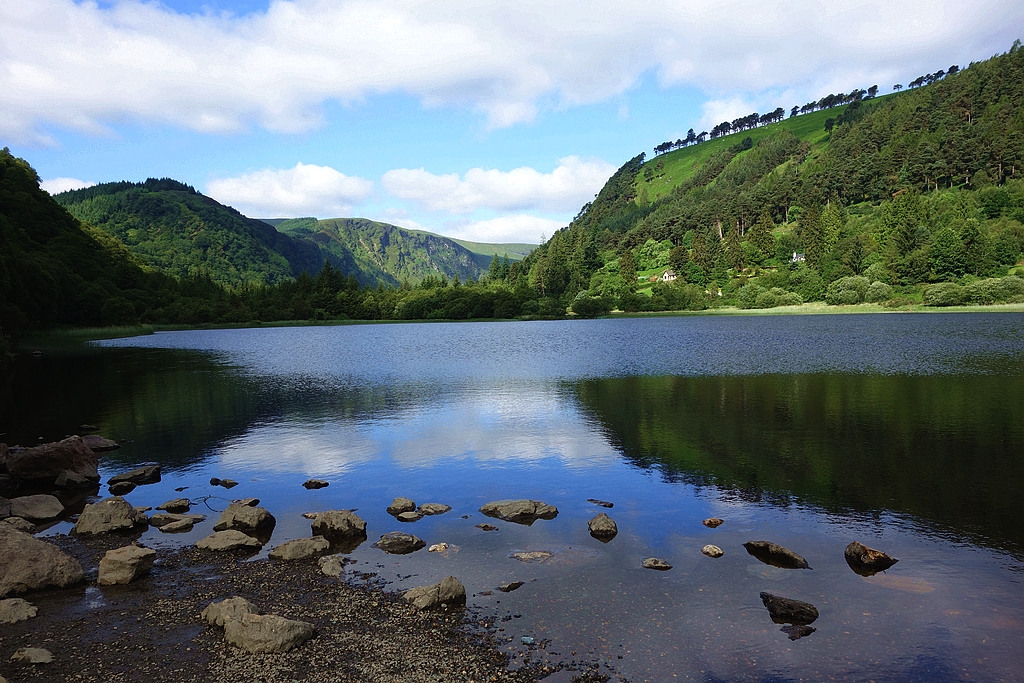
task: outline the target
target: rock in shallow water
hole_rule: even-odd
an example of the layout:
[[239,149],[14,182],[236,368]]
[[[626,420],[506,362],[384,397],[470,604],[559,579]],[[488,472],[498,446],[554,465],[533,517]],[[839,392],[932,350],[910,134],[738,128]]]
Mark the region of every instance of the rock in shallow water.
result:
[[161,482],[161,465],[150,465],[117,475],[108,480],[108,486],[122,482],[127,482],[139,485],[145,485]]
[[672,569],[672,565],[665,561],[659,558],[645,558],[642,563],[643,568],[665,571]]
[[724,551],[719,547],[714,545],[708,544],[703,547],[701,551],[704,555],[714,558],[718,558],[724,556]]
[[508,593],[516,590],[524,585],[524,581],[514,581],[508,583],[502,584],[498,586],[498,590],[502,592]]
[[711,517],[713,518],[708,518],[702,521],[703,525],[709,528],[716,528],[724,523],[724,520],[716,517]]
[[99,482],[97,455],[78,437],[74,436],[58,442],[43,444],[35,447],[9,452],[6,463],[8,471],[15,480],[52,484],[61,475],[66,471],[92,482]]
[[221,479],[216,477],[210,478],[210,484],[214,486],[219,486],[228,489],[232,488],[238,485],[237,481],[229,479]]
[[355,513],[345,510],[332,510],[316,513],[311,524],[312,534],[326,537],[330,540],[334,538],[365,538],[366,533],[366,522]]
[[844,553],[847,563],[855,573],[864,576],[871,576],[892,566],[899,561],[883,552],[867,547],[855,540],[847,546]]
[[232,529],[248,532],[262,531],[273,528],[277,521],[265,508],[233,503],[226,508],[213,528],[217,531],[224,531]]
[[476,524],[476,528],[477,528],[483,531],[498,531],[499,529],[497,526],[486,523]]
[[214,551],[229,551],[243,549],[256,550],[262,547],[262,543],[257,539],[249,536],[238,530],[227,530],[217,532],[196,542],[196,547],[202,549]]
[[397,515],[401,513],[414,511],[416,509],[416,505],[414,501],[408,498],[402,497],[396,497],[386,510],[390,515]]
[[426,503],[419,506],[416,510],[422,515],[438,515],[443,514],[451,510],[451,506],[438,503]]
[[329,482],[321,479],[310,479],[303,483],[303,487],[308,490],[312,490],[324,488],[329,486]]
[[111,451],[119,449],[120,445],[116,442],[99,435],[93,434],[81,437],[84,444],[93,451],[98,453]]
[[330,549],[330,542],[320,535],[309,538],[294,539],[274,548],[269,554],[270,559],[285,561],[293,561],[313,558],[326,554]]
[[599,506],[607,508],[613,508],[614,504],[610,502],[592,498],[587,500],[587,502]]
[[10,515],[33,521],[48,521],[61,516],[64,511],[64,505],[55,497],[51,495],[41,494],[27,496],[11,499],[10,504]]
[[166,502],[161,505],[157,506],[157,510],[165,511],[171,513],[184,513],[189,511],[192,502],[186,498],[178,498]]
[[108,488],[109,493],[114,496],[123,496],[129,494],[137,488],[136,484],[132,482],[121,481],[109,485]]
[[79,562],[53,545],[37,539],[6,524],[0,524],[0,558],[5,559],[0,565],[0,598],[52,587],[61,588],[79,583],[85,578]]
[[808,625],[814,622],[819,616],[818,610],[809,603],[782,597],[766,592],[761,592],[760,596],[772,619],[776,623],[783,623],[795,625]]
[[408,554],[416,551],[426,546],[426,543],[421,539],[413,535],[400,532],[390,532],[381,536],[374,546],[390,554]]
[[105,585],[128,584],[136,579],[149,573],[157,554],[155,550],[133,545],[127,546],[107,551],[99,564],[99,570],[98,585]]
[[751,541],[743,544],[748,553],[764,563],[783,569],[811,569],[803,557],[783,546],[767,541]]
[[354,564],[355,561],[341,554],[337,554],[325,557],[321,557],[318,561],[318,565],[322,573],[330,577],[340,577],[344,572],[344,567],[348,564]]
[[617,534],[617,524],[605,513],[601,513],[590,520],[588,524],[591,536],[603,542],[607,542],[613,539]]
[[538,501],[521,499],[519,500],[507,500],[493,501],[485,504],[478,511],[487,516],[525,525],[530,526],[538,519],[553,520],[558,514],[557,507]]
[[90,505],[86,505],[72,531],[80,535],[94,535],[118,531],[129,531],[140,525],[149,523],[145,513],[140,512],[122,498],[115,496]]
[[423,518],[424,515],[416,511],[409,512],[403,512],[396,515],[396,519],[399,521],[408,523],[415,522]]
[[437,584],[413,588],[405,592],[401,598],[421,610],[431,608],[464,605],[466,601],[466,593],[465,588],[455,576],[448,576]]

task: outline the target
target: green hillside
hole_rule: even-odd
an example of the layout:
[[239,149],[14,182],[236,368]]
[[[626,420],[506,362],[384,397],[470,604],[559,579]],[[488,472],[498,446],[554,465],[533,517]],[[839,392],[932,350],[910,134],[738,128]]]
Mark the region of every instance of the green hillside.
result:
[[397,285],[404,281],[417,283],[429,276],[463,280],[478,279],[486,272],[492,256],[472,251],[454,240],[424,231],[409,230],[392,225],[360,218],[341,218],[321,220],[309,218],[298,219],[275,221],[277,230],[293,237],[315,243],[326,253],[338,256],[349,255],[361,273],[387,284]]
[[490,260],[494,255],[503,258],[507,256],[511,261],[519,261],[526,257],[537,245],[518,243],[482,243],[459,239],[449,238],[453,241],[461,245],[473,253],[487,257],[488,265]]
[[[296,277],[303,271],[315,273],[323,266],[324,256],[315,244],[284,235],[262,221],[250,219],[183,184],[169,179],[150,179],[141,183],[122,182],[104,184],[56,195],[55,200],[78,219],[100,229],[119,240],[141,263],[177,277],[207,274],[215,281],[227,285],[272,284]],[[353,261],[349,255],[338,253],[334,255],[335,265],[346,273],[353,271]]]
[[[1015,277],[1024,252],[1024,52],[1017,41],[1009,52],[961,70],[953,67],[916,79],[925,86],[879,98],[863,97],[865,90],[841,98],[847,104],[793,117],[757,127],[757,114],[722,126],[739,130],[648,159],[643,153],[624,164],[572,222],[524,260],[521,269],[541,296],[567,306],[596,301],[630,310],[658,310],[715,306],[768,307],[811,301],[845,304],[873,301],[896,307],[917,303],[940,305],[1024,300],[1024,281]],[[671,268],[673,281],[654,282]],[[679,142],[659,145],[658,151],[683,145]],[[829,96],[824,107],[840,98]]]

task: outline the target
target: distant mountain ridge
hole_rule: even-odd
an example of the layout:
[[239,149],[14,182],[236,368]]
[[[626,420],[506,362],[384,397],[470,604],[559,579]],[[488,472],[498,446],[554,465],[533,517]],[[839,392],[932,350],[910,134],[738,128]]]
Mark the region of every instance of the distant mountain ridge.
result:
[[416,283],[429,276],[443,276],[449,279],[477,279],[486,273],[495,253],[518,261],[533,247],[519,244],[497,245],[459,241],[438,235],[359,218],[319,220],[312,218],[254,220],[196,191],[193,187],[166,177],[142,182],[113,182],[58,194],[53,198],[76,218],[116,239],[143,265],[180,278],[203,274],[224,285],[274,284],[297,277],[304,271],[316,275],[326,261],[346,276],[353,276],[363,285]]

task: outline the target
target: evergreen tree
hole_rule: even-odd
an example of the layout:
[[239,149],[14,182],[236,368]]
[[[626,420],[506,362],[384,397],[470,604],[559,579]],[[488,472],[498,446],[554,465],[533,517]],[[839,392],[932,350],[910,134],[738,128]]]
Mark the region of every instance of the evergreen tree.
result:
[[675,271],[678,276],[682,277],[685,270],[686,266],[690,259],[689,254],[685,246],[681,244],[671,248],[669,255],[669,263],[671,268]]
[[800,236],[804,244],[804,251],[807,263],[811,268],[818,269],[824,255],[825,244],[820,212],[816,205],[812,205],[805,210],[800,222]]
[[694,238],[692,250],[692,260],[700,269],[706,273],[709,269],[711,262],[707,245],[707,240],[704,234],[699,234]]
[[773,232],[775,227],[769,211],[766,209],[762,211],[759,219],[750,230],[748,234],[748,239],[756,248],[762,260],[766,260],[772,258],[775,254],[776,248],[776,244]]
[[932,272],[940,279],[947,280],[962,276],[966,270],[966,251],[959,233],[951,227],[947,227],[938,231],[933,238],[929,255],[929,259]]
[[726,259],[730,266],[738,271],[743,269],[744,265],[744,254],[741,240],[740,238],[738,225],[734,225],[734,227],[730,230],[725,242]]
[[631,249],[627,249],[621,255],[619,261],[619,270],[623,281],[623,285],[628,292],[635,292],[637,284],[637,265],[633,253]]
[[840,238],[844,224],[842,213],[839,204],[837,200],[833,200],[827,205],[826,209],[822,212],[821,219],[823,242],[823,254],[826,255],[832,253]]

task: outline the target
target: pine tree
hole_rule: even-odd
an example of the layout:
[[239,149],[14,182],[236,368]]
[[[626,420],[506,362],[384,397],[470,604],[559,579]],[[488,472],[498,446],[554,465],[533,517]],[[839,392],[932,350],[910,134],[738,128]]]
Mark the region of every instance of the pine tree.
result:
[[742,244],[739,233],[738,225],[734,225],[734,227],[730,230],[725,242],[726,259],[730,266],[738,271],[743,269],[744,265],[744,256]]
[[817,270],[821,262],[824,252],[824,238],[820,213],[817,205],[811,205],[804,213],[800,221],[801,227],[801,237],[803,241],[807,265]]
[[757,249],[762,259],[769,259],[774,256],[776,249],[776,244],[773,232],[775,227],[769,211],[764,210],[759,219],[750,230],[748,234],[748,239]]
[[830,254],[835,247],[839,240],[844,226],[844,220],[837,200],[833,200],[827,205],[826,209],[822,212],[821,219],[823,242],[823,255]]
[[635,259],[631,249],[627,249],[621,255],[619,261],[619,268],[624,286],[629,293],[635,291],[637,282],[637,268]]

